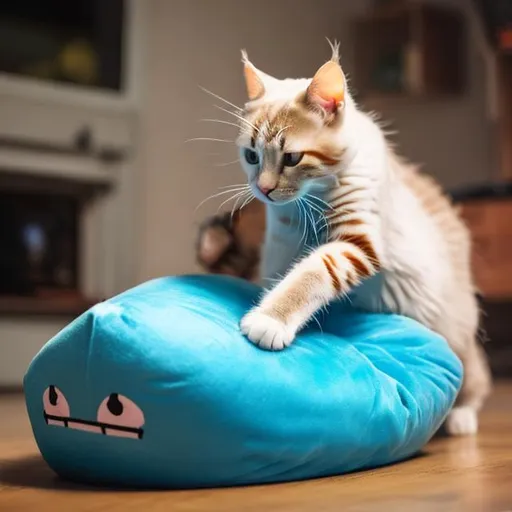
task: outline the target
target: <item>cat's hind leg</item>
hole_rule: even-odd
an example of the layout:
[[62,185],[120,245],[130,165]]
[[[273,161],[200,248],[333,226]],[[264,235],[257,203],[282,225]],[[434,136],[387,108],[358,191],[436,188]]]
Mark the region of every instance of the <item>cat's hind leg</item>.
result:
[[491,376],[490,371],[485,353],[479,342],[475,337],[465,350],[461,357],[464,367],[464,377],[461,391],[457,399],[455,406],[449,414],[444,427],[449,435],[469,435],[476,434],[478,430],[478,414],[484,402],[491,390]]

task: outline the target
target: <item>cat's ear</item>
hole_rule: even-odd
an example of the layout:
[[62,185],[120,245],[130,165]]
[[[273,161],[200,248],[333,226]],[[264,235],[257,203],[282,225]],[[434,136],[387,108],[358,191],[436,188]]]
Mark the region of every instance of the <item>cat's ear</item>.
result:
[[329,114],[335,113],[338,109],[343,108],[345,102],[346,84],[345,77],[341,67],[336,58],[327,62],[319,68],[307,90],[307,101],[311,104],[321,108]]
[[258,99],[264,96],[270,83],[276,79],[264,73],[255,67],[249,60],[246,51],[242,49],[242,61],[244,65],[244,73],[248,97],[250,101]]

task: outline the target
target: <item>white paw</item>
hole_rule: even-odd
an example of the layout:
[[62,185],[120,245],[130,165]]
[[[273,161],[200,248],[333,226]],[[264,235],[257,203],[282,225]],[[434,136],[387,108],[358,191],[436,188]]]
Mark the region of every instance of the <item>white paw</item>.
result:
[[449,434],[454,436],[473,435],[477,433],[478,429],[478,423],[477,412],[472,407],[466,406],[461,406],[459,407],[454,407],[452,411],[450,412],[446,421],[446,429]]
[[263,349],[270,350],[282,350],[291,344],[295,336],[295,330],[280,321],[275,319],[256,309],[250,312],[243,317],[240,324],[241,331],[255,344]]

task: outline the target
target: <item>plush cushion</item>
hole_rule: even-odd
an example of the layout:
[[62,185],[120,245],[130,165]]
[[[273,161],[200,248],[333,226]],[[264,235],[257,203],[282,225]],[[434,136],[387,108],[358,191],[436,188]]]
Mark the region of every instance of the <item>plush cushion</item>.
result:
[[305,329],[289,349],[274,353],[261,350],[247,341],[238,329],[239,320],[261,294],[260,288],[237,279],[217,276],[190,276],[156,279],[96,306],[76,320],[49,342],[33,360],[24,381],[28,411],[37,443],[46,462],[61,476],[85,482],[129,486],[160,487],[218,486],[283,481],[331,475],[392,463],[416,454],[436,431],[452,405],[461,384],[462,366],[443,339],[412,320],[400,316],[357,313],[340,303],[332,305],[321,321],[323,333],[315,322]]

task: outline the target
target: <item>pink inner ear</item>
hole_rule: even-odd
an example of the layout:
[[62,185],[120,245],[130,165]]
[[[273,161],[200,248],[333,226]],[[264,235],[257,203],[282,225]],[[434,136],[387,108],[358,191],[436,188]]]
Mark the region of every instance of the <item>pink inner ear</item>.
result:
[[312,99],[314,103],[318,105],[328,113],[332,113],[336,112],[337,108],[338,108],[339,104],[334,98],[328,99],[321,98],[320,96],[316,95],[312,98]]
[[335,113],[339,106],[343,104],[345,92],[345,80],[343,72],[339,64],[333,61],[329,61],[322,66],[317,72],[308,88],[307,94],[310,102],[319,106],[325,111],[329,113]]

